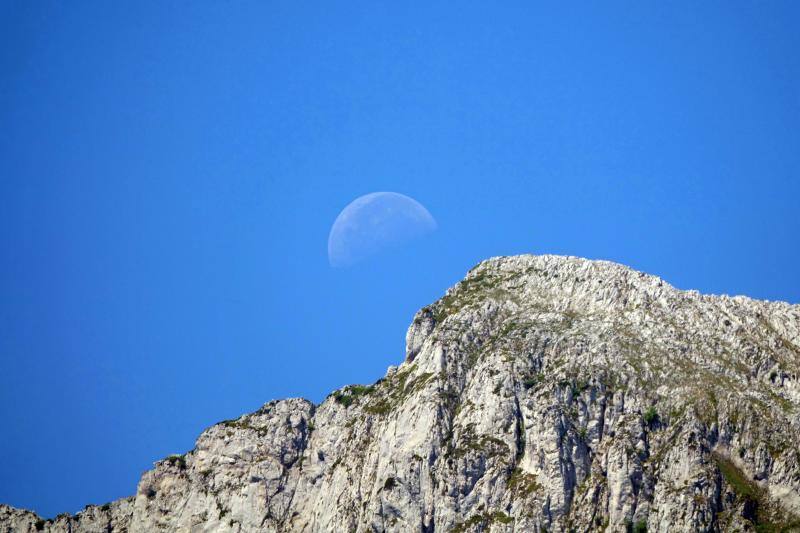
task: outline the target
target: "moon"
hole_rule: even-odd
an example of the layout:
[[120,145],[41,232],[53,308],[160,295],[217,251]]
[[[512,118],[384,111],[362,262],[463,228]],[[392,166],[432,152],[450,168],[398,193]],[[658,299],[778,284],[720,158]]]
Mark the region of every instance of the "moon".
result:
[[396,192],[374,192],[355,199],[340,212],[331,228],[328,240],[328,256],[331,266],[336,267],[349,266],[390,247],[394,247],[431,232],[436,229],[437,223],[430,213],[422,204],[410,197]]

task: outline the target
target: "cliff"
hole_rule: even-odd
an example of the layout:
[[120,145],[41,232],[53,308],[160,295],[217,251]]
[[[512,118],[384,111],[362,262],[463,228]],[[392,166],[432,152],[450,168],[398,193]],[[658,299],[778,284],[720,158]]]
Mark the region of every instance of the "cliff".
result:
[[301,399],[274,400],[253,413],[215,425],[201,434],[193,451],[161,460],[141,478],[135,496],[46,521],[30,512],[0,505],[0,530],[64,532],[335,531],[671,531],[800,530],[800,306],[677,290],[658,278],[613,263],[558,256],[519,256],[490,259],[478,265],[440,300],[417,312],[408,331],[406,360],[371,386],[352,385],[334,392],[318,406]]

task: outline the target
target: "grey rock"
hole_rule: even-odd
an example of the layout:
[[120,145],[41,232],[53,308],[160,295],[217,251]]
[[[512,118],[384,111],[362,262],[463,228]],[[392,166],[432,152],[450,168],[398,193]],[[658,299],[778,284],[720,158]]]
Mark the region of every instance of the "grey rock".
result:
[[187,455],[165,458],[142,476],[135,496],[46,521],[27,511],[0,505],[0,530],[64,532],[338,531],[642,531],[744,531],[756,528],[800,529],[800,306],[678,290],[659,279],[613,263],[558,256],[520,256],[489,259],[474,268],[440,300],[418,312],[408,332],[406,360],[373,385],[344,387],[317,406],[300,398],[270,402],[254,413],[208,428]]

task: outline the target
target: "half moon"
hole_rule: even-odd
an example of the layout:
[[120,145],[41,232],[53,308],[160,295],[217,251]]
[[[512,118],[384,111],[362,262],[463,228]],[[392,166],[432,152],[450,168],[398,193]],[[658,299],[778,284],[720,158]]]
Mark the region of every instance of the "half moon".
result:
[[360,197],[348,204],[337,217],[330,231],[328,242],[328,256],[330,264],[335,267],[349,266],[384,249],[402,244],[436,229],[436,221],[424,206],[412,198],[396,192],[375,192]]

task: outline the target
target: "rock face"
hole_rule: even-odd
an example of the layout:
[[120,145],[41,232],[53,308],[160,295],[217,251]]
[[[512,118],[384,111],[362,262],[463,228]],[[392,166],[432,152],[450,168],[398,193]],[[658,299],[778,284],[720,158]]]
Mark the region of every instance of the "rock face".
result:
[[407,334],[407,359],[372,386],[345,386],[317,406],[300,398],[270,402],[254,413],[209,427],[189,453],[164,459],[142,477],[135,496],[46,521],[32,513],[0,505],[0,531],[109,532],[289,531],[293,532],[436,531],[693,531],[800,530],[800,306],[679,291],[661,280],[612,263],[557,256],[520,256],[490,259],[478,265],[440,300],[418,312]]

